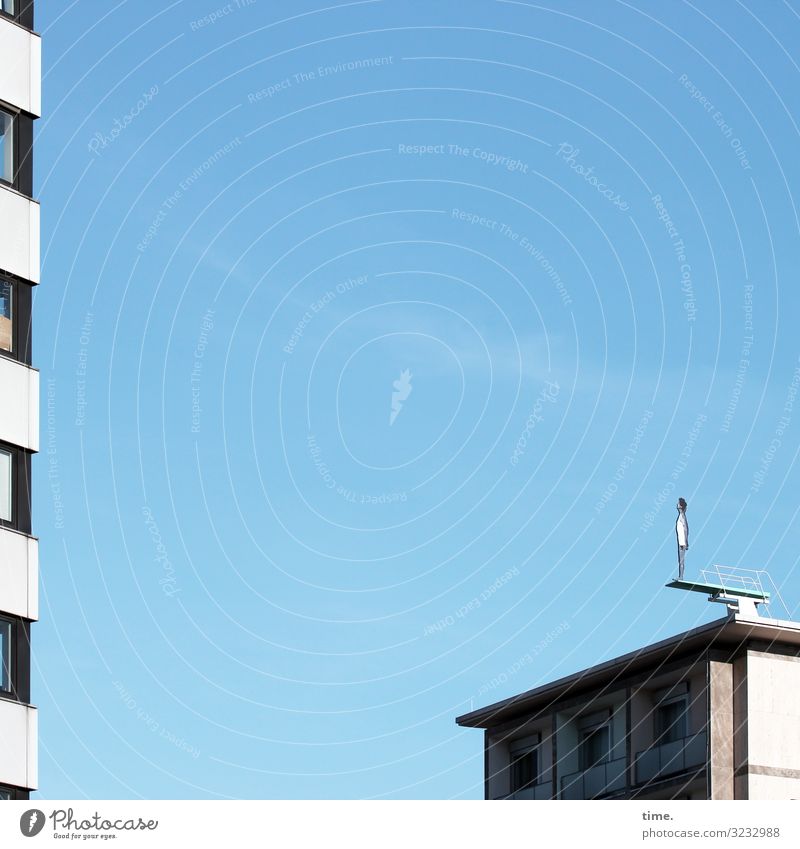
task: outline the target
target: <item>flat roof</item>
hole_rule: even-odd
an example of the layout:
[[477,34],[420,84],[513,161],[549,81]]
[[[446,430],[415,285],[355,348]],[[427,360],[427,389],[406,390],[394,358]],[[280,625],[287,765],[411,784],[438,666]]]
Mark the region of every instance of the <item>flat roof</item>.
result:
[[705,624],[530,690],[457,717],[456,723],[465,727],[489,728],[533,711],[555,701],[613,682],[614,678],[626,676],[640,672],[659,662],[668,662],[692,651],[713,648],[735,647],[750,639],[761,639],[800,647],[800,623],[762,617],[757,620],[744,618],[738,614],[731,615]]

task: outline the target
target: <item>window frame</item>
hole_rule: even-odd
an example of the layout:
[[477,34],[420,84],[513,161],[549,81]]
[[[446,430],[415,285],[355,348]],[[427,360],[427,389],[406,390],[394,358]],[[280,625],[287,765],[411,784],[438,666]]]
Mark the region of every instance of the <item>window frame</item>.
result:
[[30,623],[24,619],[7,615],[2,615],[0,621],[4,624],[9,626],[9,656],[8,665],[9,687],[4,689],[0,687],[0,699],[28,704],[30,700]]
[[[611,754],[613,746],[611,728],[611,723],[607,722],[590,728],[582,729],[580,743],[580,769],[584,772],[611,761]],[[588,741],[595,735],[601,732],[605,732],[607,737],[607,743],[604,753],[597,759],[591,762],[587,756]]]
[[31,468],[31,453],[15,445],[0,441],[0,450],[11,455],[11,519],[0,518],[0,528],[6,528],[30,535],[32,531],[31,526],[31,511],[30,490]]
[[[7,695],[13,693],[13,687],[14,679],[12,667],[13,653],[12,647],[14,640],[14,621],[4,616],[0,616],[0,632],[7,634],[7,645],[4,640],[0,640],[0,648],[5,647],[5,652],[0,652],[0,694]],[[7,678],[7,687],[3,682]]]
[[15,497],[16,493],[15,480],[15,474],[16,458],[13,451],[0,444],[0,456],[8,455],[8,463],[9,475],[7,480],[4,475],[0,480],[0,491],[5,499],[6,486],[8,489],[8,500],[9,516],[5,517],[0,513],[0,527],[13,527],[15,516]]
[[[540,782],[541,772],[541,768],[539,753],[539,744],[511,751],[509,755],[509,787],[512,794],[536,787]],[[531,772],[531,777],[528,782],[517,782],[517,768],[520,761],[531,756],[534,758],[534,766]]]
[[[10,179],[4,176],[4,171],[0,171],[0,184],[13,187],[16,170],[17,156],[17,142],[16,138],[17,128],[17,120],[18,110],[14,110],[0,102],[0,116],[7,116],[10,120],[10,132],[2,134],[8,138],[11,147],[10,166],[11,170]],[[0,159],[0,167],[5,168],[5,154]]]
[[[680,741],[689,736],[689,704],[688,693],[681,693],[668,696],[662,699],[655,705],[653,715],[653,733],[654,745],[659,746]],[[662,710],[677,704],[682,705],[681,720],[683,724],[682,733],[674,739],[668,739],[669,732],[675,727],[676,722],[659,730],[659,715]]]
[[7,283],[11,285],[12,319],[12,352],[0,348],[0,357],[14,360],[31,366],[32,341],[31,326],[33,285],[11,274],[6,273],[0,268],[0,283]]
[[0,185],[14,190],[32,200],[33,193],[32,145],[33,141],[33,118],[25,112],[14,106],[4,101],[0,101],[0,110],[12,118],[11,138],[12,153],[11,162],[11,179],[0,176]]
[[[579,762],[579,770],[583,772],[611,761],[614,746],[612,714],[610,709],[596,712],[579,718],[578,723],[579,742],[578,746]],[[604,756],[593,763],[589,763],[586,754],[586,743],[591,736],[601,730],[607,731],[608,744]]]

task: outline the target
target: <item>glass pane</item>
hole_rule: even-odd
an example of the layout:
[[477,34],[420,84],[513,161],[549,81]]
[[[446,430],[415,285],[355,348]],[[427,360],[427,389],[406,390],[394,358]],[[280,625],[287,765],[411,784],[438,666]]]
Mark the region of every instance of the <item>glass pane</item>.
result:
[[10,452],[0,450],[0,520],[11,521],[12,517],[11,513],[12,501],[11,493],[12,485],[12,458]]
[[14,0],[0,0],[0,9],[8,14],[14,14]]
[[10,282],[0,279],[0,350],[12,352],[13,348],[13,338],[12,329],[13,325],[12,306],[12,294],[13,290]]
[[2,789],[0,789],[0,801],[5,800],[10,800],[10,795],[9,791]]
[[687,708],[685,700],[680,700],[659,706],[656,716],[656,732],[657,742],[663,744],[677,741],[687,736],[687,719],[686,712]]
[[8,182],[12,182],[13,178],[13,135],[12,131],[13,123],[13,117],[10,113],[0,110],[0,177]]
[[11,630],[11,623],[4,620],[0,620],[0,690],[10,691],[10,666],[11,652],[10,648]]
[[538,773],[537,764],[537,755],[536,751],[530,751],[520,755],[512,756],[511,792],[515,792],[526,789],[535,785],[537,780]]
[[582,755],[582,769],[588,769],[598,764],[608,760],[610,746],[609,727],[603,726],[586,733],[582,741],[581,751]]

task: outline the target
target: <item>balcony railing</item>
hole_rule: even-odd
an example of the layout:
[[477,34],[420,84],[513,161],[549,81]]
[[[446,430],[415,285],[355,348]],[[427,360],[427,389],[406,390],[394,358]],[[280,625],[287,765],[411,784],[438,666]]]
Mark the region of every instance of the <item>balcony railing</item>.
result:
[[509,800],[548,800],[552,798],[552,781],[546,781],[527,788],[513,792],[499,798]]
[[561,777],[561,799],[592,799],[608,795],[626,788],[626,758],[622,757],[598,764],[586,770],[573,773]]
[[706,761],[706,732],[701,732],[673,742],[665,743],[637,753],[635,761],[635,780],[637,784],[654,781],[704,765]]

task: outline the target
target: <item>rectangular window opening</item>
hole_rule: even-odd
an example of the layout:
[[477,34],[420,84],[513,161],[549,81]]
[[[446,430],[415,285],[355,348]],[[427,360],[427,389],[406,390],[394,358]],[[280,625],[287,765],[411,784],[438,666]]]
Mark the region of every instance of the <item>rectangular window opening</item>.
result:
[[610,760],[610,752],[611,744],[610,729],[608,724],[583,731],[580,746],[581,769],[586,770]]
[[685,696],[663,702],[657,706],[655,716],[655,740],[658,745],[675,742],[688,736],[688,702]]
[[538,751],[535,749],[525,751],[511,754],[511,792],[513,793],[533,787],[538,783]]
[[13,518],[13,512],[12,508],[13,502],[12,498],[13,494],[12,480],[13,472],[13,456],[10,451],[0,448],[0,521],[11,522]]
[[9,620],[0,619],[0,691],[5,692],[11,692],[11,646],[12,624]]
[[14,307],[13,302],[13,286],[10,281],[0,278],[0,350],[6,352],[13,353],[13,311]]
[[12,183],[14,178],[14,160],[13,137],[14,116],[9,112],[0,108],[0,179],[8,183]]

